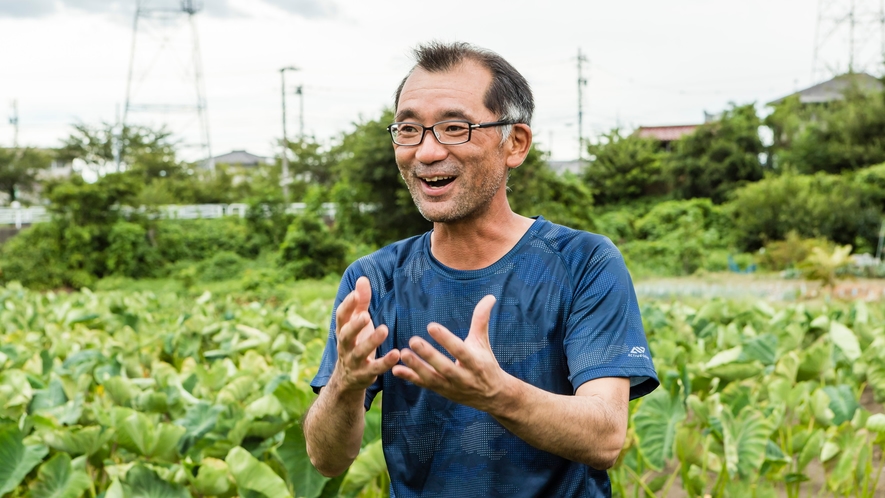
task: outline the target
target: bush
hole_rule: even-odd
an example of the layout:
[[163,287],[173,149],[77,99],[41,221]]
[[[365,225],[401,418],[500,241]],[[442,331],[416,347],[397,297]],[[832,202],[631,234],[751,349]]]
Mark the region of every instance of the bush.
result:
[[788,174],[763,180],[739,189],[729,207],[734,219],[736,241],[741,248],[748,251],[754,251],[772,241],[785,240],[789,232],[794,231],[802,238],[825,238],[840,244],[851,244],[858,248],[858,252],[864,252],[875,246],[880,223],[881,209],[874,203],[874,193],[870,188],[852,181],[849,177],[819,173],[812,176]]
[[346,265],[347,245],[334,235],[315,212],[307,212],[298,216],[289,227],[285,239],[279,248],[279,264],[287,274],[292,276],[296,279],[321,278],[330,273],[339,273],[343,271]]
[[786,240],[769,242],[759,252],[757,257],[759,262],[764,268],[775,271],[782,271],[791,268],[795,268],[810,255],[815,246],[829,251],[833,244],[825,239],[820,238],[804,239],[794,230],[787,234]]
[[156,249],[149,244],[145,228],[138,224],[125,221],[119,221],[112,226],[108,238],[109,245],[106,254],[107,266],[110,274],[135,278],[148,277],[154,275],[159,263]]
[[217,219],[176,220],[165,220],[157,223],[155,237],[156,246],[162,260],[169,263],[187,260],[199,261],[210,258],[221,251],[234,252],[244,257],[254,257],[259,253],[261,248],[250,235],[249,227],[242,219],[228,217]]
[[623,244],[622,249],[627,259],[642,272],[671,275],[681,275],[690,274],[708,266],[707,259],[712,250],[729,248],[731,241],[728,218],[723,209],[713,205],[709,199],[694,199],[686,201],[666,201],[655,206],[646,214],[634,223],[636,234],[639,240],[630,241]]
[[508,198],[513,211],[526,216],[540,215],[552,222],[578,229],[588,230],[594,227],[591,218],[593,203],[593,197],[590,191],[579,178],[571,174],[557,175],[543,158],[541,152],[533,146],[521,167],[511,171],[507,182]]
[[5,243],[0,251],[0,267],[3,282],[19,281],[25,286],[37,289],[48,289],[61,287],[70,283],[69,270],[62,256],[62,250],[60,238],[56,227],[51,222],[36,224],[23,230]]
[[[833,174],[855,170],[885,161],[885,93],[865,91],[861,86],[853,85],[844,94],[844,99],[832,101],[824,105],[802,105],[796,97],[787,99],[776,107],[773,113],[766,118],[766,123],[774,132],[775,143],[772,148],[778,168],[808,174],[823,172]],[[839,78],[851,78],[851,75],[844,75]]]
[[230,251],[221,251],[210,258],[200,262],[197,266],[197,271],[201,280],[208,282],[214,282],[238,278],[241,274],[245,266],[245,261],[242,257],[235,253]]

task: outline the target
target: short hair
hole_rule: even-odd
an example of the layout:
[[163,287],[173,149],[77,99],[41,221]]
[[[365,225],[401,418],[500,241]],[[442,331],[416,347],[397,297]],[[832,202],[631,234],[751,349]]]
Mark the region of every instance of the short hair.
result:
[[[432,73],[448,71],[468,60],[476,62],[491,72],[492,80],[484,99],[484,105],[502,121],[511,121],[530,125],[534,107],[532,91],[526,79],[508,62],[495,52],[463,42],[445,43],[434,41],[417,46],[413,51],[416,64],[403,79],[396,91],[394,105],[398,107],[400,96],[406,81],[417,67]],[[504,139],[509,136],[511,126],[501,127],[501,132]]]

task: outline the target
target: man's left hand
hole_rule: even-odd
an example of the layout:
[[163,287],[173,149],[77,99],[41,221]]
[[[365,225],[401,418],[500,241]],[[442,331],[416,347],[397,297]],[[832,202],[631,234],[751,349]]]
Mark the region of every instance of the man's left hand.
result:
[[429,335],[455,358],[455,363],[422,338],[412,337],[409,342],[410,349],[401,350],[402,365],[393,366],[392,373],[396,376],[433,391],[455,402],[489,412],[500,405],[495,400],[515,378],[506,373],[499,365],[493,353],[489,339],[489,323],[491,311],[496,301],[495,296],[487,295],[475,307],[468,335],[464,341],[438,323],[429,323],[428,328]]

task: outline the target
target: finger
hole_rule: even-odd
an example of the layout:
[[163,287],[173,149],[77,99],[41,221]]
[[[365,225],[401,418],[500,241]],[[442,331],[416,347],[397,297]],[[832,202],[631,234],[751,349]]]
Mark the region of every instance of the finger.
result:
[[375,375],[380,375],[392,369],[400,360],[400,351],[395,349],[390,351],[383,357],[373,361],[370,367],[370,372]]
[[[402,360],[405,366],[411,369],[421,380],[422,387],[431,387],[440,385],[446,383],[446,379],[432,366],[428,363],[419,355],[414,351],[410,349],[403,349],[400,354]],[[445,359],[451,365],[451,360]],[[435,353],[442,356],[439,352]]]
[[481,299],[475,307],[471,322],[470,330],[467,336],[472,336],[486,346],[491,350],[489,336],[488,332],[491,312],[496,302],[496,298],[492,295],[487,295]]
[[368,277],[362,276],[357,281],[355,287],[355,312],[360,313],[358,312],[368,311],[371,300],[371,287]]
[[391,371],[393,375],[397,377],[412,383],[421,387],[428,387],[421,378],[412,369],[407,366],[399,364],[392,367]]
[[342,301],[337,308],[335,316],[337,328],[338,331],[350,320],[354,307],[356,297],[355,295],[355,291],[351,291]]
[[352,351],[352,355],[356,358],[363,360],[371,356],[374,358],[374,353],[378,347],[382,344],[388,335],[388,329],[386,325],[381,325],[370,333],[365,335],[365,338],[361,341],[357,342]]
[[371,320],[368,313],[361,313],[354,316],[342,323],[338,331],[338,343],[346,350],[351,350],[360,342],[358,339],[360,334],[365,328],[371,324]]
[[[435,340],[458,361],[465,365],[471,364],[470,352],[462,340],[445,327],[440,324],[432,322],[428,326],[428,331],[431,337]],[[448,373],[454,366],[451,360],[440,353],[429,344],[417,338],[413,338],[410,342],[410,346],[419,354],[439,371]]]

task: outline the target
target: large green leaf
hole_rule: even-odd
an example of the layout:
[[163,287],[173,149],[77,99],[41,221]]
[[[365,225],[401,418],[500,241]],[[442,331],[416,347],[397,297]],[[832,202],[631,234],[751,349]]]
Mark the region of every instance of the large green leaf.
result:
[[797,462],[798,466],[798,471],[802,472],[812,460],[819,457],[825,441],[825,435],[824,431],[820,429],[816,429],[807,440],[800,452],[799,457]]
[[827,386],[823,387],[824,392],[829,396],[830,402],[828,406],[834,415],[832,421],[833,424],[838,426],[844,422],[849,421],[854,417],[855,412],[859,406],[858,402],[855,398],[854,394],[849,386],[843,384],[838,386]]
[[728,409],[722,411],[721,416],[725,462],[730,475],[745,478],[758,474],[760,468],[765,459],[768,439],[773,429],[770,423],[761,412],[752,407],[747,407],[735,418]]
[[123,486],[123,495],[127,498],[192,498],[189,492],[183,487],[166,481],[162,479],[152,470],[140,465],[136,465],[127,472]]
[[667,460],[673,456],[677,427],[686,415],[684,406],[678,396],[671,396],[665,389],[659,389],[644,398],[633,418],[635,430],[639,440],[639,449],[650,465],[659,470],[663,468]]
[[310,461],[306,448],[306,444],[301,425],[295,425],[286,430],[284,442],[276,451],[287,472],[289,481],[296,497],[316,498],[321,494],[324,486],[329,479],[319,473]]
[[830,323],[829,336],[834,344],[838,347],[847,358],[852,361],[857,360],[861,355],[860,345],[856,336],[852,330],[838,322],[834,321]]
[[797,378],[798,381],[814,379],[819,378],[822,374],[830,369],[831,363],[831,354],[832,345],[823,335],[809,347],[800,353],[801,361],[798,369]]
[[211,405],[207,403],[201,403],[190,406],[187,410],[183,418],[174,422],[186,429],[179,441],[179,450],[183,455],[193,446],[196,441],[204,436],[215,428],[219,414],[224,411],[224,407],[216,405]]
[[241,492],[247,490],[259,493],[269,498],[284,497],[292,497],[284,480],[278,475],[266,464],[256,459],[246,450],[238,446],[230,450],[225,460]]
[[206,457],[201,460],[197,475],[193,483],[196,490],[203,495],[222,495],[227,493],[231,486],[229,470],[227,465],[224,461],[210,457]]
[[354,498],[366,486],[376,478],[384,474],[387,470],[383,452],[382,441],[379,439],[363,448],[354,462],[349,468],[339,489],[339,497],[344,498]]
[[866,422],[866,426],[867,430],[880,434],[885,434],[885,414],[880,413],[878,414],[874,414],[869,417]]
[[84,471],[73,469],[70,456],[65,453],[58,453],[39,467],[36,481],[31,484],[31,498],[78,498],[89,488],[91,481],[89,477]]
[[177,444],[186,431],[186,428],[179,425],[164,423],[157,424],[147,415],[134,411],[129,415],[117,421],[115,428],[118,442],[125,447],[143,456],[158,458],[170,462],[175,461],[178,455]]
[[75,456],[83,454],[90,455],[95,453],[104,446],[107,441],[113,436],[113,430],[104,428],[98,424],[93,426],[64,428],[53,430],[42,435],[43,440],[46,445],[56,450],[65,452]]
[[23,445],[23,436],[16,424],[2,424],[0,428],[0,496],[5,494],[15,489],[29,472],[45,457],[49,450],[44,445]]
[[774,334],[766,333],[753,338],[744,344],[741,354],[742,358],[751,361],[758,361],[764,365],[770,365],[774,364],[777,358],[776,354],[778,343],[778,339]]
[[256,383],[254,377],[247,375],[243,375],[231,381],[220,390],[216,400],[217,403],[222,405],[235,403],[243,400],[256,391]]

